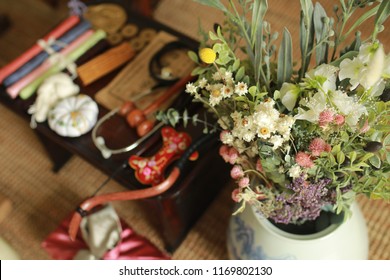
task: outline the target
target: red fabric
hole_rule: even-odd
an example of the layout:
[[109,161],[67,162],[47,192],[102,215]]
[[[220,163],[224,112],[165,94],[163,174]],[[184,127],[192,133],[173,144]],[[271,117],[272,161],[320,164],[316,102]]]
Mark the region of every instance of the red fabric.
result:
[[[104,255],[103,259],[110,260],[167,260],[171,258],[159,250],[148,240],[134,232],[125,222],[121,220],[122,231],[120,243],[113,249],[109,251]],[[70,218],[66,218],[61,224],[61,225],[44,240],[41,245],[53,259],[60,260],[72,260],[79,250],[88,248],[83,239],[79,230],[75,241],[71,241],[68,234],[68,230]]]

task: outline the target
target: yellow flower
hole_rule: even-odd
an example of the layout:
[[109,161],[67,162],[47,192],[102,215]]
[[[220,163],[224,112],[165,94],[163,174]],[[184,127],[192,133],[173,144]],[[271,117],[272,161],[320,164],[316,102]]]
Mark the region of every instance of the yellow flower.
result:
[[216,58],[216,53],[210,48],[201,48],[199,52],[199,56],[202,61],[208,64],[210,64],[214,62]]
[[269,129],[265,127],[264,127],[260,129],[260,133],[263,135],[267,135],[269,133]]
[[221,93],[220,90],[216,90],[218,89],[214,90],[213,90],[211,94],[212,96],[216,98],[220,97]]

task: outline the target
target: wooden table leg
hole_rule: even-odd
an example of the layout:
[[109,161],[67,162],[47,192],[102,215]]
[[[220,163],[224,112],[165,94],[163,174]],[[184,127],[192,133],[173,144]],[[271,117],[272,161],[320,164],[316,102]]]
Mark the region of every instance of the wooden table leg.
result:
[[52,141],[44,135],[38,131],[34,130],[40,141],[44,147],[50,158],[53,164],[53,166],[52,171],[56,173],[57,172],[61,169],[66,162],[71,158],[72,154],[58,144]]

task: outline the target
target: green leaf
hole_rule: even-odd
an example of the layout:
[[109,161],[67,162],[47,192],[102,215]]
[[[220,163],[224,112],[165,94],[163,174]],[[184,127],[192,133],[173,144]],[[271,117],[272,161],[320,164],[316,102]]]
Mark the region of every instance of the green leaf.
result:
[[390,134],[386,136],[383,142],[383,145],[386,146],[390,146]]
[[206,72],[207,69],[202,67],[197,67],[193,69],[191,73],[192,76],[197,76],[203,74],[205,72]]
[[219,53],[222,49],[222,44],[218,43],[216,43],[215,45],[214,43],[212,50],[213,48],[214,52]]
[[317,2],[314,8],[313,18],[316,42],[318,46],[316,48],[316,65],[320,65],[322,63],[326,61],[327,51],[327,43],[325,42],[319,43],[322,41],[327,38],[328,35],[327,30],[328,32],[328,27],[324,20],[328,19],[329,22],[329,20],[324,9],[321,5],[321,4]]
[[239,69],[240,63],[240,59],[236,59],[233,64],[232,69],[232,71],[235,71],[233,72],[237,71],[238,67]]
[[349,153],[349,157],[351,162],[351,164],[356,160],[357,154],[355,151],[353,151]]
[[373,156],[375,155],[372,153],[368,153],[365,155],[361,158],[360,157],[360,162],[364,162],[369,159]]
[[345,131],[341,131],[341,140],[344,142],[348,142],[349,140],[349,136],[347,132]]
[[262,24],[266,13],[268,8],[268,5],[267,0],[262,0],[258,1],[254,1],[252,13],[252,24],[251,37],[252,39],[255,38],[255,34],[258,32],[257,29],[262,29]]
[[339,67],[340,63],[345,59],[347,58],[352,59],[358,55],[358,51],[352,51],[348,52],[343,55],[339,58],[331,62],[330,64],[334,66]]
[[169,108],[166,115],[168,119],[170,125],[174,127],[179,121],[180,117],[179,112],[172,108]]
[[381,161],[379,157],[380,156],[375,155],[369,159],[370,163],[375,167],[378,169],[381,167]]
[[[357,27],[363,23],[369,18],[373,16],[377,13],[379,6],[377,6],[369,10],[361,16],[361,17],[354,21],[354,24],[349,28],[348,32],[345,33],[344,37],[347,38],[348,38],[350,33],[354,31]],[[384,2],[386,2],[385,0]]]
[[383,132],[390,132],[390,125],[376,125],[375,128],[376,129]]
[[194,114],[192,117],[192,124],[195,126],[197,123],[199,119],[198,118],[198,114]]
[[214,41],[219,39],[218,38],[212,31],[211,31],[209,31],[209,38]]
[[245,67],[243,66],[241,66],[237,72],[235,76],[236,81],[241,81],[245,73]]
[[341,164],[345,161],[345,156],[343,152],[341,151],[337,153],[337,161],[340,165]]
[[313,5],[311,0],[300,0],[301,4],[300,28],[300,38],[301,60],[301,68],[299,74],[301,79],[307,71],[309,65],[314,41],[314,24],[312,19],[313,11]]
[[199,60],[197,54],[193,51],[188,51],[187,54],[189,58],[193,61],[198,64],[199,62]]
[[308,27],[310,26],[311,22],[311,17],[313,9],[313,5],[311,0],[300,0],[301,10],[303,13],[303,17],[305,26]]
[[227,8],[222,4],[220,0],[194,0],[194,1],[203,5],[209,6],[215,8],[216,8],[224,12],[228,12]]
[[278,56],[277,82],[279,89],[282,85],[284,81],[285,82],[289,81],[292,75],[293,70],[292,47],[292,40],[291,35],[287,28],[285,28],[283,32],[283,36]]
[[336,154],[340,152],[341,150],[341,145],[339,144],[337,145],[336,145],[333,147],[331,152],[333,153],[331,154]]
[[331,165],[332,166],[336,165],[336,160],[333,154],[332,153],[328,153],[329,160]]
[[390,1],[383,0],[378,9],[375,20],[375,25],[378,26],[383,25],[383,24],[389,16],[390,14]]
[[186,127],[187,127],[189,117],[188,119],[188,112],[186,108],[183,113],[183,118],[182,116],[183,122],[183,126]]
[[248,90],[248,91],[253,97],[255,95],[257,91],[257,87],[255,86],[251,86]]
[[386,152],[386,159],[389,164],[390,164],[390,152]]

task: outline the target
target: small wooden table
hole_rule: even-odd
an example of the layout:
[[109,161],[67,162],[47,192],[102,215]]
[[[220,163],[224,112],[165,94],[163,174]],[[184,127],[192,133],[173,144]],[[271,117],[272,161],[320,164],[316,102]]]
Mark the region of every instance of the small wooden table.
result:
[[[174,251],[194,223],[206,209],[209,204],[220,190],[228,181],[228,166],[223,163],[217,152],[217,145],[204,147],[197,162],[188,164],[183,175],[167,193],[157,197],[141,201],[149,215],[151,222],[155,223],[160,230],[168,251]],[[94,144],[90,133],[77,138],[65,138],[58,135],[50,129],[46,122],[38,125],[34,131],[46,150],[53,164],[53,171],[58,172],[73,154],[79,156],[109,176],[119,169],[132,153],[136,153],[145,148],[145,144],[130,153],[115,155],[108,159],[104,159]],[[106,139],[110,139],[110,147],[115,148],[123,147],[138,139],[134,130],[130,129],[121,117],[112,117],[110,125],[104,127],[100,133],[104,135]],[[164,30],[176,36],[185,43],[196,48],[197,42],[173,30],[150,19],[128,11],[129,17],[129,23],[134,23],[141,27],[149,27],[159,30]],[[9,98],[5,91],[4,86],[0,90],[0,102],[17,114],[25,118],[27,126],[31,118],[27,113],[28,108],[34,101],[35,96],[27,100]],[[134,177],[133,171],[128,167],[118,172],[113,179],[129,189],[142,188]],[[117,71],[86,87],[82,87],[81,91],[93,97],[98,90],[108,84],[118,72]],[[190,129],[191,136],[195,139],[202,134],[202,127]],[[107,109],[100,106],[99,118],[107,113]],[[159,148],[160,143],[152,142],[152,148]],[[126,1],[108,1],[120,4]],[[151,138],[160,137],[159,133]],[[209,176],[212,174],[218,174],[218,176]]]

